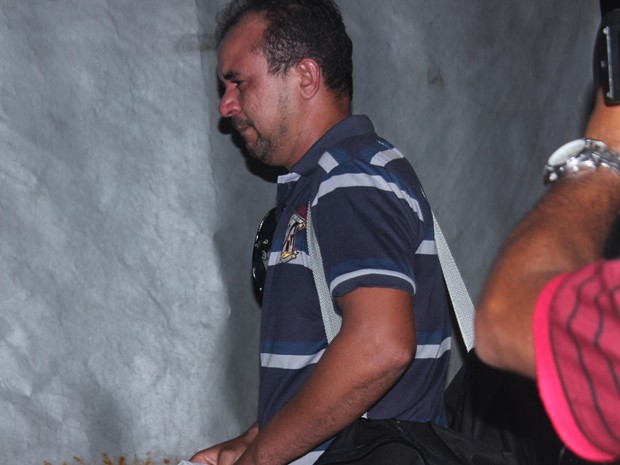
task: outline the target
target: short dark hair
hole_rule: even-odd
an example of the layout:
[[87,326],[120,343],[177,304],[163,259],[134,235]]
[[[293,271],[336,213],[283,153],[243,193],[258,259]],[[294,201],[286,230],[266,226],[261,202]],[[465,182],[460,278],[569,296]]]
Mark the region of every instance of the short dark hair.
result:
[[268,23],[258,50],[266,57],[270,73],[274,74],[287,72],[304,57],[314,59],[321,67],[327,88],[339,96],[352,98],[352,42],[346,31],[339,7],[333,0],[234,0],[218,13],[216,35],[218,46],[228,31],[246,15],[253,13],[260,14]]

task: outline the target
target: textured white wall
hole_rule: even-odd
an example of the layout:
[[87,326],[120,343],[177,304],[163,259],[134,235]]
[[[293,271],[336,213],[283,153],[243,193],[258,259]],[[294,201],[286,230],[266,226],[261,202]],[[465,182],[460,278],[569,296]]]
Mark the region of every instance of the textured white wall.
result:
[[599,20],[598,2],[562,1],[438,1],[403,1],[370,2],[360,9],[355,1],[341,2],[358,45],[355,50],[357,93],[355,111],[371,114],[379,130],[407,154],[420,176],[473,295],[477,295],[492,258],[502,239],[515,221],[543,191],[541,171],[548,154],[564,142],[580,136],[591,98],[593,37]]
[[[255,227],[274,200],[273,173],[245,160],[218,117],[213,42],[214,13],[224,0],[83,0],[0,0],[0,412],[0,465],[20,463],[171,463],[239,431],[254,419],[256,399],[258,310],[250,288],[249,261]],[[400,147],[416,167],[474,297],[477,293],[498,246],[510,227],[541,193],[540,172],[546,156],[558,145],[580,135],[590,98],[592,37],[598,21],[597,2],[514,0],[339,0],[355,46],[355,112],[370,114],[379,132]]]

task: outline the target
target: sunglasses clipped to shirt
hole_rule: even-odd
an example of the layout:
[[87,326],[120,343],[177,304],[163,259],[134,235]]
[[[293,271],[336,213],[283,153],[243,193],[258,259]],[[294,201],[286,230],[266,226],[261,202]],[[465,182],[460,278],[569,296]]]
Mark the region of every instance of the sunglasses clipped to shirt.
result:
[[276,225],[276,208],[271,208],[263,218],[257,229],[252,255],[252,279],[255,294],[259,303],[262,304],[262,300],[264,289],[266,273],[271,247]]

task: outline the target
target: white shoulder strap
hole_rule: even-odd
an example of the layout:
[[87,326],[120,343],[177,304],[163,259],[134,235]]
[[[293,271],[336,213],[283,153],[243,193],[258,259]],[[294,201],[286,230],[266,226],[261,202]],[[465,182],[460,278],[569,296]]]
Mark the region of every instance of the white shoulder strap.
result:
[[474,307],[461,275],[456,264],[438,223],[433,213],[433,218],[436,248],[448,290],[463,342],[468,352],[475,346],[474,332]]
[[322,316],[328,343],[330,343],[340,330],[341,324],[341,318],[335,311],[325,276],[321,253],[311,220],[311,206],[309,204],[307,214],[307,238],[309,255],[309,259],[315,284],[317,290],[320,303]]
[[[474,308],[464,283],[437,221],[433,214],[433,221],[437,251],[446,283],[450,296],[463,341],[469,352],[474,346]],[[340,329],[341,323],[341,317],[336,313],[325,277],[321,254],[311,219],[311,203],[307,213],[307,238],[310,264],[318,294],[327,338],[329,343],[336,336]]]

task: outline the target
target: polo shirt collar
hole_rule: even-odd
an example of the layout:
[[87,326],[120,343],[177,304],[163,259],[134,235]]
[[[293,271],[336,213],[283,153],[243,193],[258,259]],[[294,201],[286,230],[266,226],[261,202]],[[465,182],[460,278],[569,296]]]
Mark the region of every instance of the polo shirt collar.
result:
[[303,175],[310,173],[316,166],[321,156],[331,147],[351,137],[365,135],[375,135],[374,126],[368,117],[364,115],[354,115],[348,117],[331,128],[317,141],[312,146],[300,160],[292,167],[291,172]]

